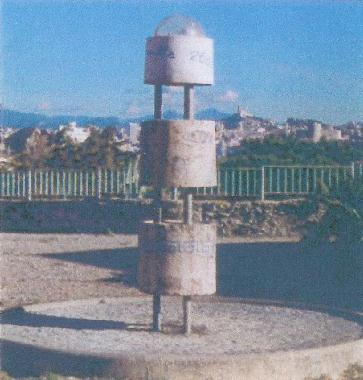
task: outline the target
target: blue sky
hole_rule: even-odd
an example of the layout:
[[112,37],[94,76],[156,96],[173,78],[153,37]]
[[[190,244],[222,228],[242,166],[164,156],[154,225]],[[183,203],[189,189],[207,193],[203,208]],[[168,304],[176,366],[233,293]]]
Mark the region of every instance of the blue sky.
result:
[[[152,87],[143,84],[145,38],[151,35],[161,19],[172,14],[186,14],[198,20],[208,35],[215,39],[215,86],[197,90],[199,109],[214,107],[222,111],[231,112],[240,104],[254,114],[282,121],[290,116],[319,119],[328,122],[339,123],[351,120],[363,120],[363,1],[311,1],[307,0],[255,1],[220,0],[206,1],[141,1],[33,0],[2,0],[1,33],[3,86],[0,92],[4,107],[18,110],[51,114],[136,116],[152,113]],[[181,106],[181,93],[166,88],[165,101],[167,108],[179,110]]]

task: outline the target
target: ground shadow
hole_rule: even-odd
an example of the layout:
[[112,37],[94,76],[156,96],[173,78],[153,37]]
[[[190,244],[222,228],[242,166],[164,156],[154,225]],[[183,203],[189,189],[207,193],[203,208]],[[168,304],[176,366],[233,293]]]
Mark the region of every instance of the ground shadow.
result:
[[0,201],[0,231],[5,232],[48,233],[106,233],[110,232],[119,233],[137,233],[140,221],[151,217],[153,208],[144,201],[134,200],[121,200],[105,199],[101,200],[89,198],[91,199],[68,201],[57,200],[59,201]]
[[129,327],[125,322],[106,320],[94,320],[79,318],[62,317],[50,315],[27,312],[23,308],[18,308],[2,313],[1,318],[1,324],[10,324],[18,326],[38,327],[41,328],[45,327],[48,328],[57,328],[77,330],[87,329],[90,330],[105,330],[112,329],[125,330]]
[[363,311],[363,299],[362,295],[363,281],[363,244],[358,247],[356,265],[350,276],[343,281],[339,281],[337,277],[341,264],[332,244],[321,245],[317,247],[304,243],[269,243],[222,244],[218,246],[217,265],[217,280],[218,294],[225,296],[319,304],[334,307],[346,308]]
[[76,263],[79,263],[85,265],[90,265],[102,268],[118,271],[111,277],[100,280],[100,281],[116,283],[118,282],[128,286],[136,286],[136,279],[138,256],[138,248],[121,248],[119,249],[109,249],[90,251],[85,251],[67,252],[56,254],[45,254],[39,255],[42,257]]
[[102,358],[98,358],[91,355],[78,355],[44,349],[29,345],[4,340],[0,340],[0,347],[1,369],[5,371],[15,378],[20,378],[32,376],[38,377],[51,372],[67,376],[85,377],[90,376],[103,376],[112,363],[112,359]]
[[[363,245],[357,246],[357,258],[353,272],[342,282],[336,277],[342,267],[332,244],[319,245],[319,247],[300,242],[294,243],[281,243],[267,242],[258,243],[219,244],[217,248],[217,294],[224,296],[318,304],[334,307],[346,308],[363,311],[363,299],[362,295],[363,281]],[[116,249],[41,255],[53,259],[62,260],[121,271],[112,277],[101,281],[112,282],[121,282],[130,286],[136,286],[136,278],[138,255],[137,248]]]

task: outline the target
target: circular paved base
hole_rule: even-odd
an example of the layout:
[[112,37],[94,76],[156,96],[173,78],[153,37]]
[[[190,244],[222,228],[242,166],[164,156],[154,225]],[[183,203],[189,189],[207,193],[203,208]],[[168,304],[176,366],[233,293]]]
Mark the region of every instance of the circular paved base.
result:
[[[319,355],[328,355],[335,367],[341,369],[363,353],[361,341],[362,327],[358,320],[326,313],[273,306],[249,304],[216,299],[204,300],[193,300],[193,334],[188,338],[181,333],[182,310],[181,297],[162,297],[163,333],[151,332],[152,308],[152,297],[137,298],[112,298],[100,300],[88,300],[30,306],[4,314],[2,320],[2,334],[5,341],[2,356],[10,359],[10,353],[20,347],[32,349],[38,363],[43,363],[45,354],[56,353],[65,360],[68,354],[81,360],[94,360],[94,375],[118,375],[135,379],[164,377],[168,379],[191,378],[229,379],[239,378],[248,379],[268,378],[279,369],[286,372],[291,364],[301,357],[305,364],[293,370],[298,374],[305,368],[301,380],[310,373],[319,375],[331,367]],[[72,365],[64,361],[65,368],[60,371],[62,365],[50,370],[71,374]],[[270,374],[265,373],[260,363],[268,363]],[[313,362],[309,373],[308,356]],[[244,375],[240,377],[232,377],[242,371]],[[56,358],[49,358],[53,362],[57,362]],[[320,369],[316,365],[316,359],[320,364]],[[284,356],[286,363],[280,362]]]

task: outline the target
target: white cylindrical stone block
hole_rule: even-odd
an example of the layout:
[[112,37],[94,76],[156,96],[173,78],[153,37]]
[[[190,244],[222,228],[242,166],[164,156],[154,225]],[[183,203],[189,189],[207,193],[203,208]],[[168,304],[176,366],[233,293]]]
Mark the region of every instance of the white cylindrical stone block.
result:
[[140,140],[142,154],[141,165],[141,180],[144,185],[158,187],[212,187],[217,185],[216,170],[215,131],[215,123],[211,121],[187,120],[158,120],[143,122]]
[[209,38],[201,36],[172,35],[170,36],[156,36],[148,38],[146,44],[145,70],[144,81],[147,84],[181,85],[185,84],[210,85],[214,84],[214,64],[213,59],[214,53],[213,40]]
[[216,290],[216,227],[212,224],[200,224],[186,225],[176,221],[159,223],[149,221],[142,223],[139,234],[139,250],[140,254],[137,274],[139,287],[144,291],[151,294],[174,295],[203,295],[214,294]]

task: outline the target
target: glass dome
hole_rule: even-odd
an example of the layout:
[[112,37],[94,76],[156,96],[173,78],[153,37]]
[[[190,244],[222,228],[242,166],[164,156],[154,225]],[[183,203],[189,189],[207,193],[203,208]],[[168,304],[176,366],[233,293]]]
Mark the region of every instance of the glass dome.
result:
[[162,20],[155,31],[155,36],[168,36],[179,35],[194,36],[199,37],[206,36],[200,24],[191,18],[186,16],[180,15],[175,15],[166,18]]

